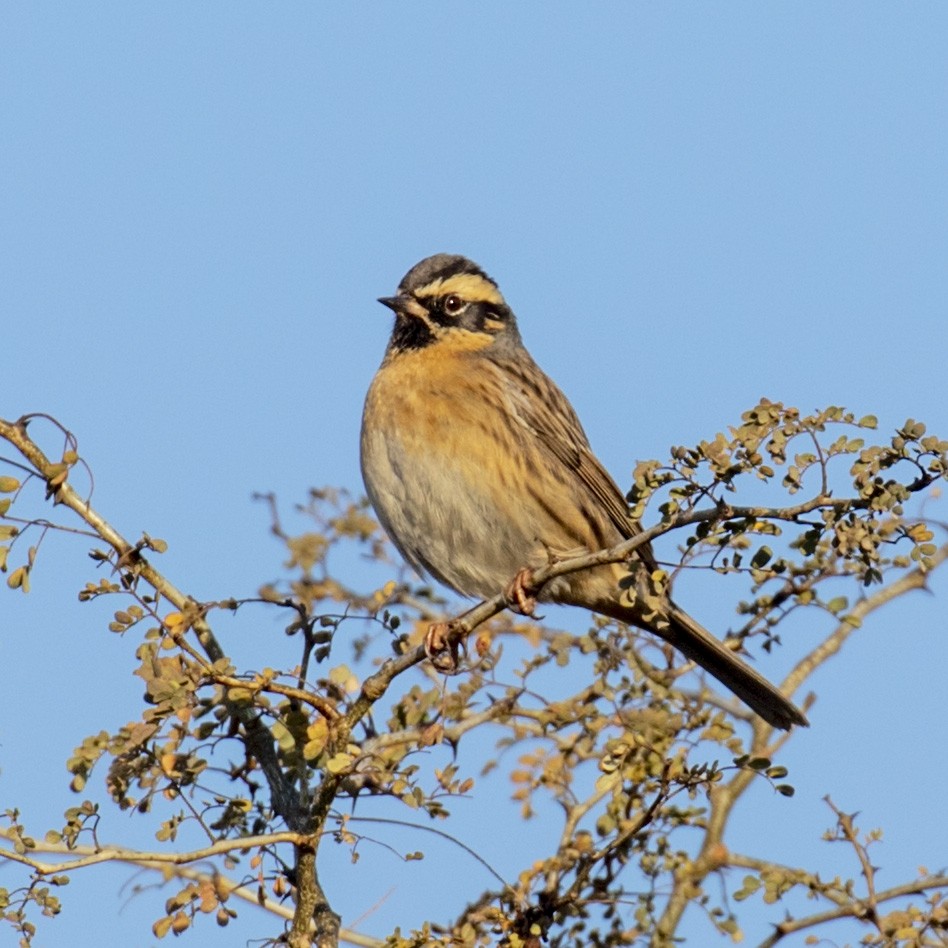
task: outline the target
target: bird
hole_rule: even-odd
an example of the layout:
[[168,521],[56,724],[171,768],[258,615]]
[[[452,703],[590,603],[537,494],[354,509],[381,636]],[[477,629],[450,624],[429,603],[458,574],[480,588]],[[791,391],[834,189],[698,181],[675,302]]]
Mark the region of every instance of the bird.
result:
[[[580,607],[652,632],[712,675],[769,724],[784,730],[809,723],[801,711],[764,677],[685,612],[663,591],[657,595],[647,579],[659,567],[649,544],[637,546],[628,563],[606,564],[555,577],[535,591],[531,580],[534,571],[563,558],[610,548],[641,533],[641,524],[631,516],[625,496],[593,452],[577,414],[558,386],[544,373],[525,348],[514,314],[496,283],[482,268],[462,255],[439,253],[421,260],[402,278],[395,295],[378,300],[396,315],[382,362],[367,391],[359,445],[366,492],[380,523],[407,562],[463,596],[487,600],[504,590],[511,607],[530,615],[536,599]],[[446,646],[441,637],[428,634],[429,657]]]

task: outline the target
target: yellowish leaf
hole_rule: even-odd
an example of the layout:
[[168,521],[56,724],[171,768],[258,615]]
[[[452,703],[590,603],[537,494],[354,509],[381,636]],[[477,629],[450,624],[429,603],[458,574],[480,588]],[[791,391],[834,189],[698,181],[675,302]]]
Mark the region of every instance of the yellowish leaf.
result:
[[339,774],[344,772],[350,768],[353,762],[353,758],[349,754],[340,752],[336,754],[327,762],[326,767],[327,771],[332,774]]

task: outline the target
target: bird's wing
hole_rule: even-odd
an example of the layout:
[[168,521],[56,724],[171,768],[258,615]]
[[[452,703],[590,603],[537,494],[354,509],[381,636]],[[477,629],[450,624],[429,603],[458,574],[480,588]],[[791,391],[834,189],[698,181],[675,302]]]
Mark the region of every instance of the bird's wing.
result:
[[[629,515],[628,506],[620,489],[593,452],[577,415],[564,394],[536,365],[518,365],[519,371],[512,371],[517,382],[511,396],[514,413],[521,424],[534,436],[541,451],[555,464],[564,468],[567,474],[578,481],[580,489],[591,496],[623,538],[629,539],[641,532],[641,528]],[[648,563],[654,562],[650,547],[646,546],[637,550],[638,557]]]

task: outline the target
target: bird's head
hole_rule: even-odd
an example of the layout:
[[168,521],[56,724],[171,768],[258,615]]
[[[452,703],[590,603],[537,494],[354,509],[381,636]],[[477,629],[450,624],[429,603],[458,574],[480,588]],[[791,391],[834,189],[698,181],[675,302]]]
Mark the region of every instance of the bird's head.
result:
[[396,318],[389,347],[391,353],[438,345],[453,350],[501,350],[521,344],[514,316],[495,283],[479,266],[461,255],[437,254],[420,261],[402,279],[395,296],[379,298],[380,302],[395,312]]

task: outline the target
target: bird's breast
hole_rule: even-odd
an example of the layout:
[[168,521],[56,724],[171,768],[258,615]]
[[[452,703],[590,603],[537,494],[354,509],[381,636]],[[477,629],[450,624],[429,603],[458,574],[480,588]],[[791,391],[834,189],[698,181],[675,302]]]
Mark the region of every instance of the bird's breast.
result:
[[550,536],[549,515],[533,497],[544,477],[534,446],[507,410],[502,378],[482,359],[427,358],[423,351],[402,354],[381,368],[367,395],[362,434],[362,467],[369,496],[386,530],[410,562],[465,595],[483,597],[494,595],[524,566],[540,566],[547,562]]

